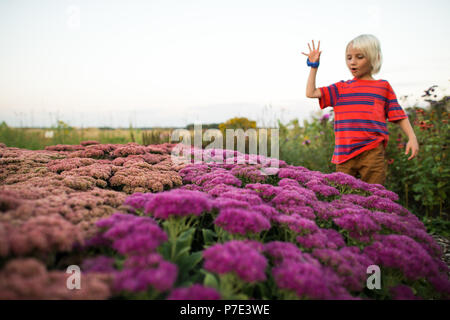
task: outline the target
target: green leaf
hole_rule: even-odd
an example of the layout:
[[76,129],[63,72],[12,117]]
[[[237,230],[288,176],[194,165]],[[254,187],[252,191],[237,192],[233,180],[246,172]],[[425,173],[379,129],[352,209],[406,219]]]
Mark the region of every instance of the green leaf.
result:
[[202,229],[202,233],[204,241],[204,244],[207,246],[216,242],[217,234],[213,231],[209,229]]
[[181,256],[176,259],[176,264],[178,265],[179,269],[179,274],[178,278],[180,282],[184,282],[190,280],[192,281],[191,270],[193,270],[201,260],[202,258],[202,252],[200,251],[194,253],[190,255],[186,254]]
[[193,266],[193,267],[197,265],[203,258],[202,251],[192,253],[188,258],[187,261],[188,264]]
[[162,256],[167,260],[170,260],[171,250],[171,243],[169,242],[165,242],[159,247],[159,251]]
[[215,275],[211,274],[212,273],[207,273],[204,279],[204,283],[203,281],[204,286],[210,287],[214,288],[218,290],[219,288],[219,283]]
[[177,248],[177,252],[180,252],[178,251],[187,247],[190,248],[190,246],[192,242],[194,233],[195,233],[195,228],[191,228],[181,233],[179,237],[177,238],[176,242]]
[[187,240],[191,239],[195,231],[195,228],[189,228],[189,229],[180,234],[180,235],[177,240],[179,240],[181,242],[187,241]]
[[177,246],[177,249],[175,255],[175,262],[179,261],[181,258],[188,257],[188,254],[191,248],[190,247],[190,246],[181,247]]

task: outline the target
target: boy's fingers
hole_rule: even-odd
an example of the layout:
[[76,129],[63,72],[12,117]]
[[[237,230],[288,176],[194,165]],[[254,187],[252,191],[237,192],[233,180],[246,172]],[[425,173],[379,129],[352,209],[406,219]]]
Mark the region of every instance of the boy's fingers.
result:
[[419,149],[413,146],[414,147],[410,147],[408,144],[407,149],[407,150],[405,154],[408,154],[410,148],[411,150],[411,156],[407,159],[410,160],[416,157],[418,153]]
[[314,40],[312,40],[313,49],[315,50]]
[[319,39],[317,51],[318,50],[320,49],[320,41]]
[[309,50],[312,51],[309,43],[308,44]]

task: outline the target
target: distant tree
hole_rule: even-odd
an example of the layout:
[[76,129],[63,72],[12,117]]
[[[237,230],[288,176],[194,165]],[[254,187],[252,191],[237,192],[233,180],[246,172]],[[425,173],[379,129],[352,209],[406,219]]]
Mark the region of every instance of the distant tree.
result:
[[244,117],[238,118],[240,117],[237,117],[230,119],[223,123],[219,125],[219,129],[223,132],[227,129],[242,129],[245,131],[252,128],[255,129],[256,127],[256,121],[253,121],[248,119]]

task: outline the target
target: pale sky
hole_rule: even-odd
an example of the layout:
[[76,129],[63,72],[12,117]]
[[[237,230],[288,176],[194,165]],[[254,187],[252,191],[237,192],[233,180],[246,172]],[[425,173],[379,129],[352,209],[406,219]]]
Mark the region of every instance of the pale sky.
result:
[[291,0],[150,0],[146,1],[128,0],[0,0],[0,120],[14,126],[50,126],[58,118],[74,126],[123,126],[182,126],[195,122],[205,123],[222,122],[236,116],[248,117],[262,125],[271,125],[278,117],[284,122],[297,118],[301,121],[320,111],[317,99],[306,99],[305,92],[309,72],[303,52],[308,52],[308,42],[321,40],[322,55],[316,83],[317,88],[353,78],[345,63],[345,48],[348,42],[360,34],[372,33],[380,40],[384,63],[375,78],[388,80],[399,98],[404,95],[418,97],[432,85],[439,85],[443,93],[449,94],[450,74],[450,0],[395,0],[351,1],[319,0],[313,1]]

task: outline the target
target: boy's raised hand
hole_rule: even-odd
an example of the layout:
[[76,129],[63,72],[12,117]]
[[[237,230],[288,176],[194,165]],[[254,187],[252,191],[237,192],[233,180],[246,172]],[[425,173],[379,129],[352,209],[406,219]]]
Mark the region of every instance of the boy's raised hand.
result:
[[319,40],[317,49],[316,49],[314,44],[314,40],[312,40],[312,43],[313,49],[312,51],[309,42],[308,45],[310,52],[311,53],[307,54],[303,52],[301,53],[303,54],[307,56],[308,56],[310,62],[315,63],[313,62],[318,62],[320,59],[320,55],[322,51],[319,51],[320,47],[320,40]]

